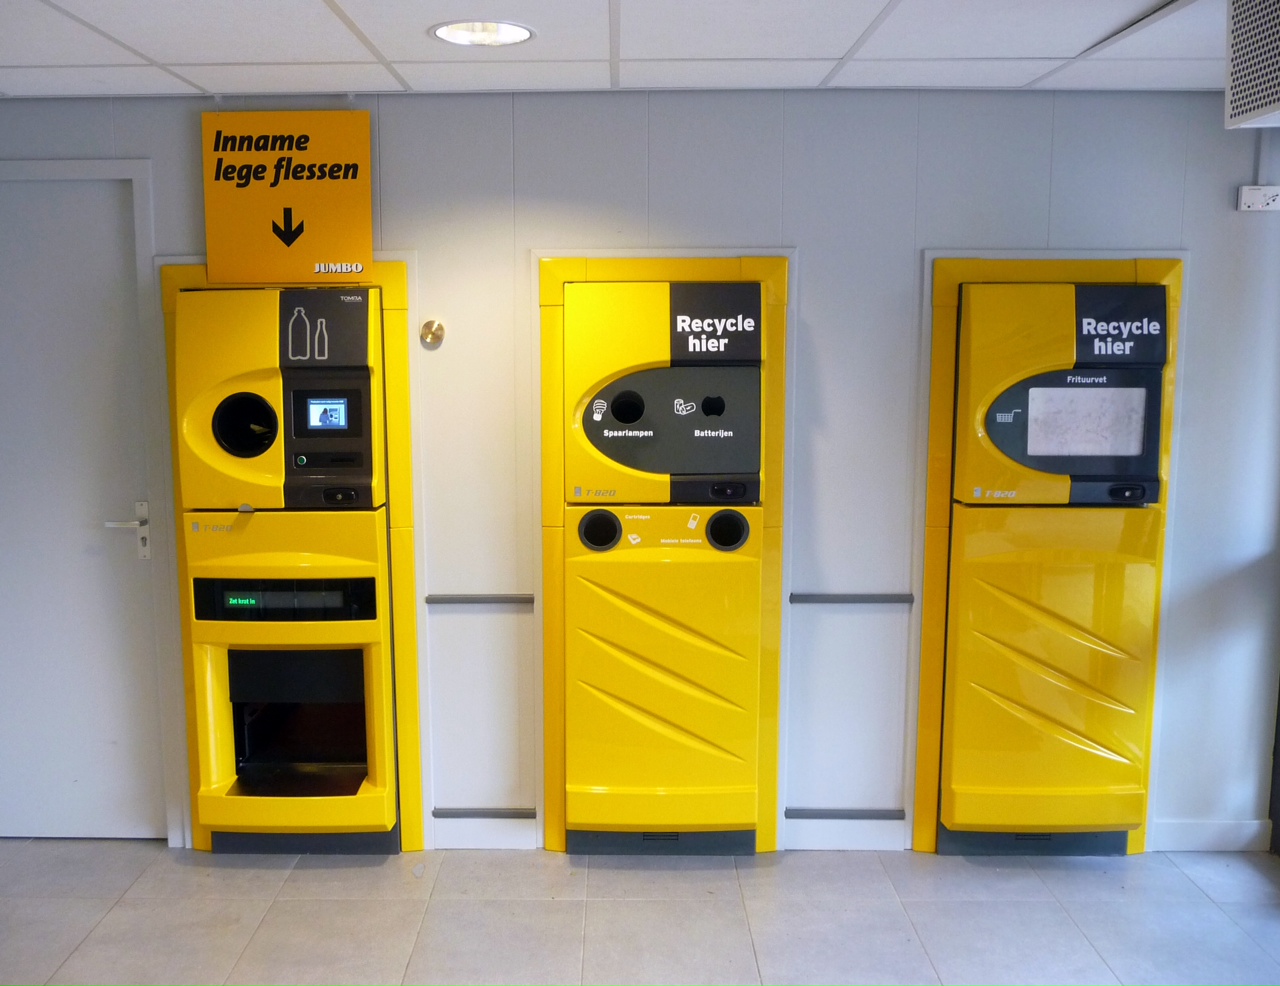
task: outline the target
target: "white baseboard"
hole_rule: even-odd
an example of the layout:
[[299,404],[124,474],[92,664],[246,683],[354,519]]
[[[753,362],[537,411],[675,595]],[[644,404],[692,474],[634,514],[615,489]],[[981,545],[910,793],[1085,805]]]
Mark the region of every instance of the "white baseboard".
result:
[[1264,851],[1270,846],[1271,820],[1224,821],[1157,821],[1149,821],[1146,844],[1147,851]]
[[788,850],[901,850],[909,847],[910,833],[905,820],[788,819],[784,819],[780,836],[780,848]]
[[538,844],[536,819],[450,818],[427,818],[434,833],[434,849],[536,849]]

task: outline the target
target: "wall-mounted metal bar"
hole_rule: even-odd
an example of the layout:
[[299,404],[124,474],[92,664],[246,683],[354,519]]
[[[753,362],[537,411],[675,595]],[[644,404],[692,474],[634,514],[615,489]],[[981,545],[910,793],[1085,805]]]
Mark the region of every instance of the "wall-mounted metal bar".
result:
[[905,811],[901,809],[833,809],[811,808],[786,808],[784,812],[785,818],[792,819],[853,820],[905,820]]
[[794,604],[913,604],[915,595],[908,592],[903,593],[790,593],[789,601]]
[[425,597],[424,601],[429,604],[499,604],[534,605],[535,598],[533,594],[430,594]]
[[536,819],[536,810],[532,808],[432,808],[432,817],[446,819]]

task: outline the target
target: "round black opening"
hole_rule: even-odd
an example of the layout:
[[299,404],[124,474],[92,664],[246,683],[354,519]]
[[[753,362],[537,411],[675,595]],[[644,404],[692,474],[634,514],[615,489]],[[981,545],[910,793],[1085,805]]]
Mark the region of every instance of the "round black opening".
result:
[[257,394],[242,392],[226,397],[215,410],[212,421],[213,434],[219,445],[230,454],[245,458],[255,457],[265,452],[275,441],[278,431],[278,419],[276,413],[268,402]]
[[643,397],[635,392],[630,390],[621,392],[614,396],[611,403],[611,413],[616,420],[623,424],[633,424],[644,415],[645,405]]
[[749,525],[745,517],[736,510],[721,510],[714,514],[707,523],[706,531],[708,539],[715,548],[726,551],[736,550],[746,543],[749,535]]
[[597,509],[589,512],[583,517],[579,525],[579,536],[584,545],[594,550],[605,551],[615,546],[621,538],[622,530],[621,524],[616,515],[607,510]]

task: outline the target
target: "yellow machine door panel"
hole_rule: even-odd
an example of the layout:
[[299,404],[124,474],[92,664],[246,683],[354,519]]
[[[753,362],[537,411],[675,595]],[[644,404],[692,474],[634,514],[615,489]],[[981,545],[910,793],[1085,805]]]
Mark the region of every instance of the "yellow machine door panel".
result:
[[1163,512],[1153,508],[957,507],[954,512],[944,718],[941,821],[951,830],[1005,832],[1101,831],[1135,829],[1145,818],[1148,749],[1154,686],[1159,569]]
[[583,545],[575,533],[586,508],[568,509],[565,579],[566,822],[569,829],[632,831],[672,828],[688,831],[750,829],[757,824],[761,569],[764,530],[762,508],[739,508],[752,533],[738,550],[719,551],[703,538],[703,527],[714,508],[648,507],[619,512],[623,531],[617,547],[599,552]]

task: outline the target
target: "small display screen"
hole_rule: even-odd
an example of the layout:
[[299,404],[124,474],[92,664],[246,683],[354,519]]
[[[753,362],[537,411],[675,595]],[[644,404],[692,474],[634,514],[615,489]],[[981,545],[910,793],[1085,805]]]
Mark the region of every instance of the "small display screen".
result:
[[1144,387],[1031,387],[1028,392],[1027,421],[1027,456],[1111,457],[1138,456],[1143,453],[1147,392]]
[[348,426],[348,400],[344,397],[307,397],[307,426],[309,430],[346,430]]
[[346,604],[344,591],[336,589],[287,591],[271,590],[249,591],[223,591],[223,606],[230,610],[260,609],[265,610],[324,609],[338,609]]

